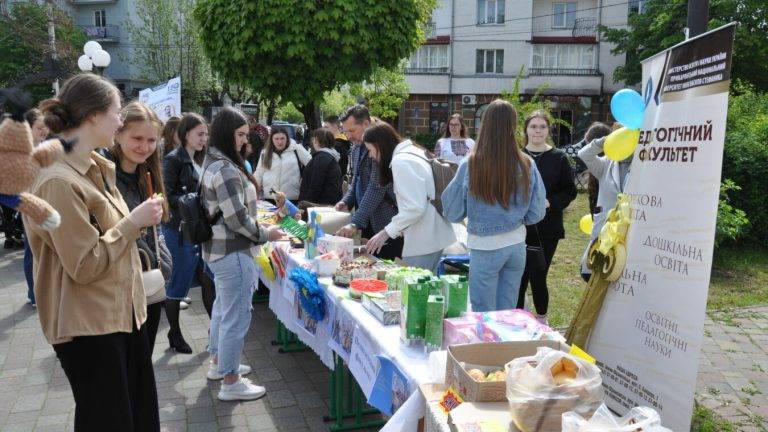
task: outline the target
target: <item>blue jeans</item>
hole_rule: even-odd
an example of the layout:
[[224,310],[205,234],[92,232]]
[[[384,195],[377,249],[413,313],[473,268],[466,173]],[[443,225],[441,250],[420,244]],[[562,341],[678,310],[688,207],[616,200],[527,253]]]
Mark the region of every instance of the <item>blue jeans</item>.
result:
[[240,358],[245,338],[251,322],[251,305],[252,295],[257,287],[258,272],[254,259],[248,254],[241,252],[236,252],[209,263],[215,275],[216,297],[213,306],[210,326],[209,351],[212,355],[218,355],[218,373],[226,375],[232,375],[237,374],[240,362]]
[[166,284],[166,298],[174,300],[181,300],[186,297],[196,273],[197,269],[201,266],[211,279],[215,278],[210,269],[203,260],[201,254],[200,247],[189,243],[183,240],[183,236],[179,230],[163,225],[162,230],[166,243],[172,258],[172,270],[170,279]]
[[25,234],[24,242],[25,248],[24,253],[23,266],[26,280],[28,287],[28,299],[31,304],[35,304],[34,284],[33,275],[33,256],[29,244]]
[[511,309],[516,308],[521,278],[525,267],[526,255],[525,242],[494,250],[478,250],[472,249],[470,255],[470,276],[469,285],[472,310],[478,312]]

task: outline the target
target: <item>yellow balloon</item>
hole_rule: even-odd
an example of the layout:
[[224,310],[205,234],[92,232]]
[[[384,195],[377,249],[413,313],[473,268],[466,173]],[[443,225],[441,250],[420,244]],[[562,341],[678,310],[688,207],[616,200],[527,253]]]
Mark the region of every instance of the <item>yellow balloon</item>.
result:
[[582,217],[579,222],[579,227],[581,231],[588,235],[590,235],[592,231],[593,225],[592,215],[588,214]]
[[614,161],[621,161],[628,158],[633,154],[638,143],[640,131],[635,129],[628,129],[624,127],[610,133],[606,139],[604,146],[604,152],[607,157]]

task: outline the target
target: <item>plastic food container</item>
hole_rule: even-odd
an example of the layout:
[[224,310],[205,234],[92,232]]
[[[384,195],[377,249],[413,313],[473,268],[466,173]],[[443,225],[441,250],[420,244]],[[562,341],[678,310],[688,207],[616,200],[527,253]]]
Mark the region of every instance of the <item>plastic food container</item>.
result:
[[341,260],[338,258],[333,258],[325,259],[315,258],[314,260],[315,270],[319,276],[332,276],[337,270],[341,264]]

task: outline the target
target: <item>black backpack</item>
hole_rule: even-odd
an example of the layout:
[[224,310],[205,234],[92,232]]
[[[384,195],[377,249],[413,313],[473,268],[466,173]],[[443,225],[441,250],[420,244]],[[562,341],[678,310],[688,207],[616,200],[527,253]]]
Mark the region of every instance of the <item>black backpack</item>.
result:
[[207,212],[204,206],[201,194],[202,185],[205,169],[200,177],[197,191],[184,194],[179,199],[179,211],[181,218],[180,229],[185,240],[190,243],[197,245],[201,244],[211,239],[213,235],[212,230],[212,225],[216,224],[222,215],[220,210],[216,213],[212,219],[208,218]]

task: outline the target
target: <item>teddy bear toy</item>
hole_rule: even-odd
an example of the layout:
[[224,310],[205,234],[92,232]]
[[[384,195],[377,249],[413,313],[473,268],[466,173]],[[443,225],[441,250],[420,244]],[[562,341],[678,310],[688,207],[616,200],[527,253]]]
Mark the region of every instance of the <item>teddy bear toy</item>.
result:
[[18,211],[45,230],[52,230],[58,227],[61,219],[58,212],[44,200],[25,191],[32,186],[42,168],[50,165],[66,152],[71,151],[74,143],[58,138],[48,140],[34,148],[30,127],[24,118],[26,95],[8,89],[0,90],[0,97],[6,101],[11,116],[5,118],[0,125],[0,204]]

